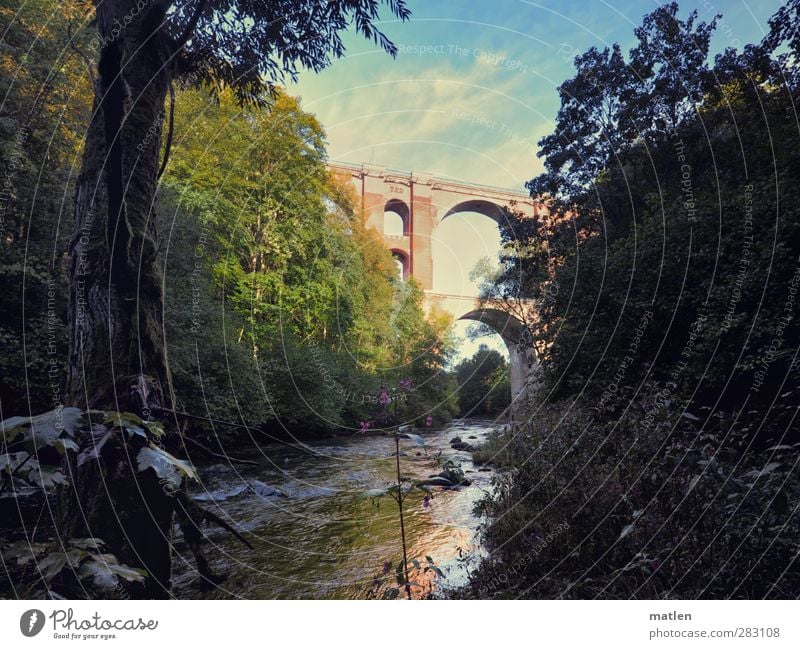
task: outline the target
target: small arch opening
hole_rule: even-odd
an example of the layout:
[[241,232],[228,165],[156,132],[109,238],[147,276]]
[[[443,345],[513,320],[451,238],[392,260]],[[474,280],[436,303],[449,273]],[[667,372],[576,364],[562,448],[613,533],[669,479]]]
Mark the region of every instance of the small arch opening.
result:
[[385,236],[399,236],[397,237],[409,236],[409,208],[404,202],[397,199],[392,199],[386,203],[384,210],[383,232]]
[[399,281],[406,281],[408,277],[408,260],[405,254],[400,251],[393,250],[392,255],[396,269],[396,276]]

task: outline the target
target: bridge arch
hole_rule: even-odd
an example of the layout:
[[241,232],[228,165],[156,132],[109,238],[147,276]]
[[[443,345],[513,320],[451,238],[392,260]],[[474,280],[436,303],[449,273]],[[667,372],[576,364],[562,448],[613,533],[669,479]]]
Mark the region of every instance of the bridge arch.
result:
[[392,248],[391,253],[397,269],[397,276],[402,281],[407,281],[410,274],[410,266],[408,254],[403,250]]
[[512,412],[519,406],[527,390],[531,369],[535,365],[536,360],[533,348],[527,342],[527,331],[525,325],[515,317],[499,309],[479,307],[468,311],[456,319],[461,320],[469,320],[486,324],[500,336],[508,348],[511,389],[511,404]]
[[409,207],[405,202],[399,199],[394,198],[389,200],[384,204],[383,223],[383,232],[385,236],[396,237],[409,237],[411,225],[411,215]]
[[443,211],[439,220],[440,222],[455,214],[467,212],[472,212],[480,214],[489,218],[500,224],[505,220],[505,206],[500,203],[485,199],[469,199],[465,200],[460,200],[456,202]]

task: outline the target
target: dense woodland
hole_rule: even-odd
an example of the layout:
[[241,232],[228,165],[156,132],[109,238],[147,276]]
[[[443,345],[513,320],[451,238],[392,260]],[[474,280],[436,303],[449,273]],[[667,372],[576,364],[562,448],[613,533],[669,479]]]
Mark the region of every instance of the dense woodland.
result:
[[[33,520],[1,532],[3,596],[169,597],[175,524],[207,584],[221,580],[208,566],[201,527],[205,521],[235,530],[186,495],[197,468],[184,460],[190,449],[234,448],[271,441],[445,424],[455,416],[491,416],[506,412],[511,398],[506,360],[486,348],[454,367],[448,318],[425,315],[420,286],[397,280],[394,263],[347,188],[327,171],[323,126],[279,85],[302,69],[321,70],[344,52],[340,33],[350,26],[392,55],[396,48],[377,28],[381,14],[405,21],[411,14],[402,0],[339,2],[151,2],[143,11],[133,0],[0,2],[2,90],[0,117],[0,251],[0,417],[3,421],[0,492],[51,505],[52,521]],[[510,427],[496,433],[479,458],[497,468],[492,491],[479,504],[489,554],[457,597],[684,597],[800,597],[800,502],[797,290],[800,285],[800,132],[797,118],[800,0],[792,0],[771,20],[766,40],[708,59],[714,25],[667,3],[643,18],[633,49],[593,48],[575,59],[575,76],[561,84],[555,131],[539,143],[546,170],[527,187],[549,209],[535,220],[510,213],[500,228],[505,246],[501,271],[487,282],[483,300],[522,319],[536,362],[533,384]],[[403,535],[404,566],[397,582],[411,594]],[[397,437],[397,503],[404,509]]]
[[532,195],[548,197],[549,219],[510,219],[503,232],[507,248],[503,272],[485,296],[496,303],[534,297],[537,311],[529,320],[530,337],[539,354],[539,400],[514,435],[496,438],[495,461],[509,469],[482,507],[492,522],[487,533],[494,551],[469,594],[484,597],[654,598],[671,597],[795,598],[800,594],[798,430],[798,289],[800,285],[800,139],[796,109],[798,94],[797,58],[800,3],[792,1],[770,20],[768,38],[738,51],[728,49],[710,62],[708,48],[717,20],[705,23],[670,3],[645,16],[629,53],[618,46],[593,48],[575,58],[575,76],[562,83],[555,132],[539,142],[546,171],[527,183]]

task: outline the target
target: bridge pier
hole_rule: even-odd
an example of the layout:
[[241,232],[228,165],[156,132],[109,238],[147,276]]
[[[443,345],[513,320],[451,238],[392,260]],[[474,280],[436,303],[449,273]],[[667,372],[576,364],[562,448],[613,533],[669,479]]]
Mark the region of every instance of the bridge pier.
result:
[[[368,224],[383,234],[384,242],[403,266],[403,278],[413,276],[425,291],[426,308],[429,312],[434,309],[450,314],[455,320],[466,319],[485,323],[497,332],[508,346],[512,397],[512,413],[526,402],[536,364],[533,349],[526,347],[524,325],[514,317],[500,310],[484,308],[474,296],[444,295],[433,293],[433,275],[435,262],[432,252],[432,242],[435,230],[441,221],[462,212],[477,212],[502,223],[509,208],[531,217],[546,214],[544,207],[525,193],[423,174],[399,171],[379,166],[363,164],[329,163],[330,171],[353,186]],[[402,220],[402,230],[387,233],[384,227],[389,211]]]

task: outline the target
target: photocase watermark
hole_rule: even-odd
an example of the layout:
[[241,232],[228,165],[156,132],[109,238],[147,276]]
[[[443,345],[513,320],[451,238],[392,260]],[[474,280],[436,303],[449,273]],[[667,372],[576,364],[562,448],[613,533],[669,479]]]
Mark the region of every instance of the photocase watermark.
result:
[[717,7],[707,0],[703,1],[702,6],[706,13],[712,15],[716,18],[716,32],[726,37],[730,46],[738,49],[741,45],[741,41],[737,38],[733,37],[733,27],[725,21],[724,17]]
[[40,633],[44,626],[46,618],[42,611],[38,609],[30,609],[22,614],[20,618],[20,630],[23,635],[27,637],[33,637]]
[[453,107],[451,113],[454,118],[494,131],[498,131],[503,136],[525,149],[533,155],[537,155],[538,149],[531,141],[520,136],[512,127],[505,123],[497,120],[488,118],[482,115],[465,111],[457,107]]
[[2,232],[9,203],[14,194],[14,178],[23,158],[23,150],[29,136],[29,131],[27,127],[23,127],[17,131],[13,145],[7,159],[0,184],[0,232]]
[[146,147],[152,142],[153,138],[157,137],[160,135],[163,122],[166,115],[164,110],[160,109],[152,124],[148,128],[141,142],[136,147],[139,152],[144,152]]
[[794,314],[797,304],[797,294],[800,287],[800,257],[798,257],[795,271],[788,283],[787,291],[780,316],[775,327],[774,336],[767,349],[756,364],[757,369],[755,373],[751,391],[757,393],[763,384],[770,366],[777,358],[785,337],[785,330],[794,318]]
[[85,618],[76,617],[72,608],[54,610],[48,615],[38,609],[29,609],[20,616],[20,631],[26,637],[34,637],[43,631],[49,617],[52,628],[52,638],[62,640],[106,640],[118,638],[116,632],[135,631],[153,631],[157,629],[159,624],[158,620],[138,618],[106,618],[95,612],[91,617]]
[[744,231],[741,255],[739,261],[739,269],[735,277],[734,285],[721,328],[723,332],[727,332],[730,328],[735,315],[737,306],[742,297],[742,290],[751,261],[752,249],[754,240],[753,231],[753,185],[747,185],[744,189]]
[[525,554],[517,557],[509,566],[506,570],[498,571],[494,571],[488,582],[483,582],[479,588],[479,596],[483,597],[494,591],[507,586],[512,578],[518,574],[529,565],[549,546],[562,534],[568,530],[570,526],[567,522],[563,522],[547,533],[544,537],[540,537],[535,544],[532,549]]
[[408,56],[447,56],[470,59],[495,67],[504,69],[508,71],[527,73],[528,65],[501,52],[486,50],[479,47],[472,48],[453,43],[441,44],[398,44],[398,54]]
[[[682,139],[678,138],[673,144],[678,162],[680,163],[680,185],[682,196],[682,208],[686,215],[687,219],[690,223],[696,222],[697,218],[697,211],[692,179],[692,166],[688,163],[685,151],[685,145]],[[677,138],[677,131],[672,131],[672,139]]]
[[51,405],[55,413],[55,428],[59,433],[63,428],[63,408],[61,386],[61,369],[57,352],[57,331],[63,326],[57,316],[56,305],[56,280],[51,278],[47,282],[46,342],[48,384],[51,394]]
[[654,318],[654,314],[648,310],[641,317],[638,325],[628,346],[626,355],[622,359],[619,364],[612,380],[608,385],[601,396],[598,407],[603,408],[619,390],[619,385],[625,377],[628,369],[633,363],[638,352],[643,338],[647,328]]
[[152,4],[152,0],[138,0],[128,13],[121,18],[115,18],[107,36],[96,35],[90,40],[89,47],[95,52],[115,42],[122,36],[124,32],[147,7]]
[[694,355],[694,348],[709,317],[701,312],[690,326],[688,339],[681,351],[680,358],[674,366],[665,385],[656,395],[656,402],[646,413],[641,422],[641,431],[648,431],[653,425],[657,415],[667,404],[678,389],[680,379],[687,368],[689,359]]
[[89,209],[87,213],[86,218],[81,228],[76,247],[77,248],[76,279],[74,283],[75,291],[74,297],[75,303],[75,316],[78,323],[83,324],[86,318],[86,280],[81,278],[91,275],[92,270],[89,263],[88,254],[88,247],[90,246],[93,227],[95,219],[93,209]]
[[207,225],[203,225],[194,251],[194,265],[189,277],[191,295],[190,316],[191,321],[190,328],[190,333],[196,334],[201,331],[201,323],[200,319],[201,309],[201,298],[203,290],[201,279],[203,272],[203,262],[209,238],[209,230]]

